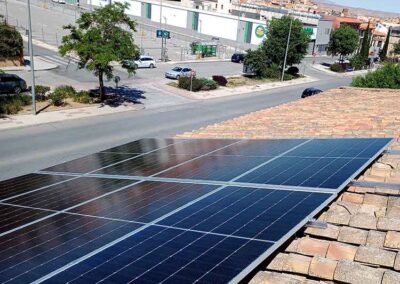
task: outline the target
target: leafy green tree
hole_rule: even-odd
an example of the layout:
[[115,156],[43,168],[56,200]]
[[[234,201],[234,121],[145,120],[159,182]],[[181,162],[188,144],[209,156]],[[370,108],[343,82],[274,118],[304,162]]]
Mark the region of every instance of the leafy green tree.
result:
[[380,53],[380,57],[381,61],[385,61],[386,60],[388,51],[390,38],[391,32],[391,28],[389,27],[388,33],[383,47]]
[[357,31],[351,27],[347,25],[342,25],[332,33],[328,48],[329,51],[334,55],[339,55],[342,57],[348,55],[352,53],[357,49],[358,45],[359,37]]
[[371,33],[370,28],[370,22],[368,22],[368,25],[366,31],[364,32],[364,36],[362,42],[360,52],[361,57],[365,59],[366,60],[368,59],[370,46]]
[[268,34],[266,40],[262,43],[261,47],[269,61],[270,64],[276,64],[282,68],[283,64],[291,20],[292,20],[292,25],[286,65],[289,66],[300,63],[307,53],[307,51],[310,39],[310,35],[303,29],[303,25],[300,20],[292,18],[289,16],[285,16],[279,19],[274,18],[269,21],[269,25]]
[[386,63],[384,66],[374,71],[368,73],[364,76],[359,76],[354,78],[351,85],[354,87],[373,88],[381,88],[400,89],[400,65],[392,63]]
[[3,59],[15,59],[16,57],[20,57],[23,49],[23,42],[22,37],[18,31],[15,28],[4,23],[0,23],[0,60]]
[[[80,18],[76,21],[77,26],[69,25],[63,28],[69,31],[69,35],[64,36],[62,40],[62,44],[59,48],[60,54],[64,56],[70,53],[75,54],[79,57],[79,61],[78,65],[80,69],[85,68],[93,73],[98,77],[100,88],[100,98],[103,102],[105,98],[104,87],[104,75],[109,80],[113,78],[113,67],[111,63],[134,58],[139,55],[138,47],[134,43],[132,32],[136,30],[136,23],[127,16],[125,12],[129,5],[120,3],[117,3],[97,9],[91,13],[83,13]],[[129,74],[134,73],[134,66],[125,66]]]
[[393,53],[397,55],[400,55],[400,42],[398,42],[394,44],[393,47]]
[[253,50],[248,49],[244,60],[244,65],[250,68],[251,71],[254,72],[257,77],[265,77],[266,75],[266,70],[269,66],[268,62],[268,58],[267,58],[265,53],[261,48],[257,48],[259,49]]

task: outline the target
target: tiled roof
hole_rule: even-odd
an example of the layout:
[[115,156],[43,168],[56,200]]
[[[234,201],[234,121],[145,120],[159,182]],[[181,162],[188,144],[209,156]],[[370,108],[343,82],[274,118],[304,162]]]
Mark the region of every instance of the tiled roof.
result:
[[[328,224],[326,229],[309,227],[305,228],[262,269],[254,277],[250,283],[330,283],[334,282],[351,283],[400,283],[400,189],[372,188],[357,186],[349,186],[345,192],[317,217]],[[256,112],[180,135],[180,137],[237,138],[260,138],[341,137],[395,137],[390,147],[396,151],[385,154],[360,176],[357,180],[383,183],[400,184],[400,104],[400,91],[367,89],[344,88],[332,90],[315,96]]]

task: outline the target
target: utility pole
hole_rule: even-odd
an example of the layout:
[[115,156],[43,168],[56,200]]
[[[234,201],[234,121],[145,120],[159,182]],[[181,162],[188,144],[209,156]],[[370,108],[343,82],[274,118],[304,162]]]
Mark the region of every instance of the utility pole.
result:
[[[161,44],[161,60],[163,63],[164,59],[164,32],[162,31]],[[163,1],[161,0],[160,1],[160,16],[159,20],[160,30],[162,30],[162,16]]]
[[5,23],[8,24],[8,7],[7,0],[5,0]]
[[36,111],[35,91],[35,82],[34,63],[33,53],[32,36],[32,30],[31,17],[30,0],[27,0],[28,15],[29,25],[29,29],[28,42],[30,57],[30,62],[32,81],[31,93],[32,95],[32,112],[35,116],[37,114]]
[[286,47],[284,60],[283,65],[281,80],[282,82],[284,79],[284,73],[285,71],[287,58],[289,45],[290,41],[291,32],[292,28],[293,19],[294,18],[290,17],[290,24]]

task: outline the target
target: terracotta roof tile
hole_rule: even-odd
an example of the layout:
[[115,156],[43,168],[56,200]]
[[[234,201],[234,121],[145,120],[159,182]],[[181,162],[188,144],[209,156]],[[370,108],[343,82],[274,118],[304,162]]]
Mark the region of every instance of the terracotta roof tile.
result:
[[357,252],[355,256],[355,260],[361,262],[369,264],[373,264],[382,266],[387,267],[393,267],[396,256],[395,252],[382,249],[363,246],[360,246],[357,250]]
[[307,230],[306,228],[305,233],[313,236],[317,236],[326,238],[331,239],[335,239],[335,241],[338,237],[340,229],[340,227],[331,224],[327,224],[327,228],[319,228],[307,227]]
[[311,238],[302,238],[301,240],[300,238],[297,248],[297,253],[298,253],[311,256],[325,256],[327,252],[329,246],[329,242],[327,241],[320,240]]
[[272,261],[268,264],[267,268],[271,270],[282,271],[283,265],[286,261],[288,254],[280,253],[275,257],[274,257]]
[[338,235],[338,241],[353,244],[359,245],[363,245],[366,244],[368,233],[368,231],[345,226],[340,229],[339,237]]
[[373,284],[380,283],[383,277],[384,271],[383,269],[372,268],[361,264],[345,260],[343,260],[338,262],[335,272],[334,276],[334,280],[343,282],[348,283]]
[[287,257],[283,263],[282,270],[286,272],[296,273],[300,274],[304,274],[307,275],[309,270],[310,265],[312,258],[307,256],[300,255],[291,253]]
[[326,215],[325,220],[330,223],[335,224],[344,225],[348,225],[350,220],[350,213],[346,211],[347,212],[341,212],[337,210],[330,210],[326,212]]
[[400,271],[400,252],[398,252],[395,259],[394,268],[395,270]]
[[369,232],[367,238],[366,246],[371,247],[379,248],[383,248],[386,235],[386,233],[385,232],[381,232],[372,230],[370,231]]
[[335,271],[337,265],[337,261],[329,259],[322,257],[317,256],[312,259],[310,266],[309,273],[310,277],[311,276],[320,278],[325,280],[333,280]]
[[395,231],[400,231],[400,219],[394,218],[385,217],[381,217],[379,218],[378,219],[377,227],[379,230],[388,231],[392,230]]
[[349,222],[349,225],[353,227],[365,229],[376,229],[377,227],[377,218],[368,214],[355,214],[357,215],[352,215]]
[[364,202],[365,204],[374,205],[378,207],[387,207],[388,197],[374,194],[371,194],[367,193],[366,195],[365,193]]
[[387,232],[384,244],[385,247],[391,248],[400,249],[400,232],[388,231],[390,232]]
[[364,199],[364,195],[362,194],[358,194],[347,192],[346,192],[342,195],[341,199],[342,201],[347,202],[359,204],[362,204]]
[[355,256],[357,250],[356,246],[346,244],[338,242],[331,242],[329,248],[328,247],[327,258],[329,258],[335,260],[342,260],[344,259],[349,260],[353,260]]
[[382,284],[396,284],[400,283],[400,273],[389,270],[385,271],[382,281]]
[[400,219],[400,206],[392,206],[387,209],[386,216],[390,218]]

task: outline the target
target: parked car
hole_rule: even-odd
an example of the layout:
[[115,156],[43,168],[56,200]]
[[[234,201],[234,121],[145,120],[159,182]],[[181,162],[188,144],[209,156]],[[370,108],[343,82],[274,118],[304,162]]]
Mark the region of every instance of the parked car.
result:
[[140,68],[155,68],[156,66],[156,62],[154,58],[150,56],[145,56],[141,55],[137,60],[125,60],[122,62],[122,66],[125,67],[132,66],[130,67],[135,67],[135,69]]
[[243,53],[234,53],[231,58],[231,62],[240,63],[242,63],[243,62],[245,58],[245,54]]
[[66,4],[66,1],[64,0],[52,0],[52,2],[62,4]]
[[5,94],[19,94],[27,89],[27,85],[25,80],[14,74],[0,74],[0,93]]
[[306,88],[303,92],[301,96],[301,98],[304,98],[318,94],[323,92],[323,91],[317,88],[312,87],[310,88]]
[[337,64],[348,64],[350,63],[350,59],[348,58],[342,58],[344,59],[339,59],[334,62]]
[[195,78],[196,74],[196,73],[192,68],[179,66],[175,66],[175,67],[165,73],[165,77],[179,80],[180,77],[187,77],[191,76],[191,73]]

